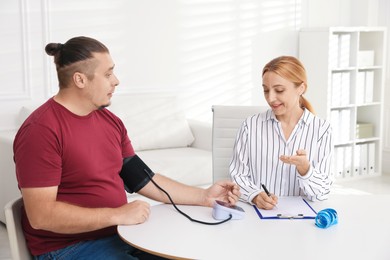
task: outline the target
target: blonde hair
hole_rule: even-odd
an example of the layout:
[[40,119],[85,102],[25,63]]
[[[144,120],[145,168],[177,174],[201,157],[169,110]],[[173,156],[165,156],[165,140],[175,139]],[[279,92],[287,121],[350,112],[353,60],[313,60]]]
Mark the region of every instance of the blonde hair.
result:
[[300,98],[300,106],[307,109],[311,112],[314,113],[313,107],[309,101],[305,98],[303,96],[307,89],[307,78],[306,71],[302,63],[296,58],[292,56],[281,56],[272,60],[265,65],[262,72],[262,77],[267,72],[273,72],[277,74],[283,78],[292,82],[297,87],[304,83],[305,89]]

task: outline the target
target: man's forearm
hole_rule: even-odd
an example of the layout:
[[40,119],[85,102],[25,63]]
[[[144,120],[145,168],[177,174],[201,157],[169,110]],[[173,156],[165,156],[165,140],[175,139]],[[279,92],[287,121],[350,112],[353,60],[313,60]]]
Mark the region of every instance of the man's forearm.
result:
[[[206,206],[205,190],[201,188],[196,187],[183,184],[169,178],[160,174],[154,174],[153,181],[167,192],[170,196],[175,204],[190,205],[199,205]],[[166,194],[160,190],[150,181],[146,186],[139,191],[140,194],[152,199],[166,203],[171,203]]]
[[115,225],[114,215],[115,217],[114,209],[106,208],[85,208],[81,207],[58,201],[54,201],[41,206],[35,209],[40,212],[31,212],[31,215],[35,215],[35,217],[31,217],[32,221],[30,221],[33,228],[40,229],[65,234],[70,234],[88,232]]

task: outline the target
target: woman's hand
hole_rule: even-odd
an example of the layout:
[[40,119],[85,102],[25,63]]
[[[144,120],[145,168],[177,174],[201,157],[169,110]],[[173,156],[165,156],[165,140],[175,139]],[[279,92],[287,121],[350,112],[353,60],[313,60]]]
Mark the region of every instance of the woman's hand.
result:
[[266,192],[262,191],[252,200],[252,203],[256,205],[259,208],[269,210],[274,208],[278,202],[278,198],[273,194],[270,194],[270,196],[267,195]]
[[280,160],[285,163],[295,165],[298,172],[301,176],[302,176],[306,175],[310,168],[310,163],[306,156],[306,151],[302,149],[298,149],[300,150],[297,150],[296,155],[290,156],[288,156],[284,155],[280,156]]

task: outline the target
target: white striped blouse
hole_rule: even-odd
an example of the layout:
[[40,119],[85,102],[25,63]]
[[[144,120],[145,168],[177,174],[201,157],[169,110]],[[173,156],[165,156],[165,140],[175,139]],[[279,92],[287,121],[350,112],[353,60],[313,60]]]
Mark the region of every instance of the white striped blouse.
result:
[[[262,191],[261,184],[265,185],[270,193],[274,193],[277,196],[303,196],[311,200],[323,200],[327,199],[333,179],[333,173],[331,173],[331,159],[333,151],[333,146],[331,128],[330,124],[326,121],[315,116],[306,109],[286,142],[281,125],[271,110],[247,118],[243,123],[237,135],[232,158],[230,165],[230,174],[232,178],[240,187],[241,199],[247,202],[252,203],[253,198]],[[310,163],[310,168],[308,172],[305,176],[301,176],[297,171],[295,165],[283,163],[279,158],[282,155],[292,156],[296,154],[297,149],[305,149]]]

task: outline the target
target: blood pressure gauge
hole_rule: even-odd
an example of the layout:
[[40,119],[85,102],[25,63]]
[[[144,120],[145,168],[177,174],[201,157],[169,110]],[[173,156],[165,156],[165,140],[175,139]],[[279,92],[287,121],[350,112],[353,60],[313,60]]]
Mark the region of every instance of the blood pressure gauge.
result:
[[232,219],[241,219],[245,216],[245,212],[241,207],[230,204],[222,201],[216,200],[214,204],[212,214],[214,218],[214,219],[219,220],[227,219],[231,215],[232,215]]

